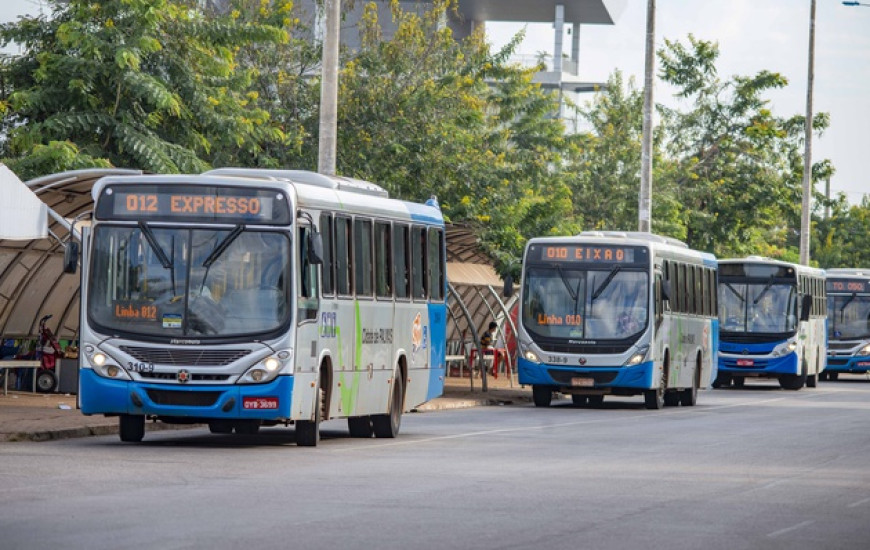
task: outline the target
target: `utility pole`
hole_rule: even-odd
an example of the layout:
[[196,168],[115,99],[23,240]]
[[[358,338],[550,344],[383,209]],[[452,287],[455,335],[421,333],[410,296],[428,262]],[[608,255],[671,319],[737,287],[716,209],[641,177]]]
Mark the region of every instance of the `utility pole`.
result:
[[323,0],[324,8],[324,29],[323,42],[319,134],[318,172],[328,175],[335,175],[336,168],[338,69],[339,45],[340,41],[340,0]]
[[811,0],[810,15],[808,65],[808,75],[806,109],[805,136],[805,148],[803,174],[803,191],[801,211],[801,224],[799,257],[801,265],[809,265],[810,255],[810,230],[812,166],[812,133],[813,103],[814,58],[815,24],[816,0]]
[[645,78],[643,112],[641,176],[639,203],[639,222],[638,229],[642,232],[651,232],[651,202],[652,180],[652,140],[653,122],[652,118],[653,102],[654,61],[655,35],[655,0],[648,0],[645,60]]

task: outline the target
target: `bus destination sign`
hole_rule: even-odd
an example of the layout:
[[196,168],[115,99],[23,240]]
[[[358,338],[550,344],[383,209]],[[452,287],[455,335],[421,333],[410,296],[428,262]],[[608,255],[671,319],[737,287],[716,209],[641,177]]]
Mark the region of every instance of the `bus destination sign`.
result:
[[288,204],[284,194],[276,190],[234,187],[141,184],[137,185],[116,185],[105,188],[97,201],[96,216],[101,219],[212,222],[285,225],[291,222]]
[[560,262],[606,264],[645,264],[647,260],[646,248],[642,247],[590,244],[548,244],[544,245],[533,245],[529,251],[529,260],[541,262]]
[[833,279],[829,278],[826,282],[827,286],[827,291],[830,293],[867,293],[870,288],[870,281],[859,279]]

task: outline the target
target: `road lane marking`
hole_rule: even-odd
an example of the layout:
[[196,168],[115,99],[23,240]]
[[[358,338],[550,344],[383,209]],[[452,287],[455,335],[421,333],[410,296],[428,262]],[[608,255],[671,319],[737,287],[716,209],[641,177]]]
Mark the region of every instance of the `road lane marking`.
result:
[[854,508],[865,504],[869,502],[870,502],[870,498],[866,498],[848,505],[848,508]]
[[812,520],[807,520],[797,524],[790,527],[778,530],[768,534],[767,537],[773,538],[802,528],[810,525],[816,522]]

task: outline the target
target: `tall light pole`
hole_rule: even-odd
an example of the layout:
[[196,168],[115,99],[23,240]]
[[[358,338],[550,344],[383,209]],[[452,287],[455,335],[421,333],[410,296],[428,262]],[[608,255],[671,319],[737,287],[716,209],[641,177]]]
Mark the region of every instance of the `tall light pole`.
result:
[[339,46],[340,40],[340,0],[324,0],[324,34],[323,41],[319,136],[318,172],[329,175],[334,175],[336,168],[338,69]]
[[816,0],[811,0],[809,33],[808,66],[805,133],[805,148],[803,174],[803,191],[801,211],[801,222],[799,260],[802,265],[809,265],[810,253],[810,226],[812,179],[812,133],[813,103],[814,58],[815,24]]
[[651,202],[652,180],[652,140],[653,122],[652,118],[653,98],[655,30],[655,0],[648,0],[645,57],[645,78],[643,112],[641,174],[641,180],[639,200],[639,220],[638,229],[642,232],[651,232]]

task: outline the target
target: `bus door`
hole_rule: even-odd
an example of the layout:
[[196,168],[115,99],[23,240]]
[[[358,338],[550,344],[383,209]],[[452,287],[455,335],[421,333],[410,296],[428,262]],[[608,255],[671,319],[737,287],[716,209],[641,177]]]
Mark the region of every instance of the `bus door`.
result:
[[[296,337],[295,347],[297,356],[294,361],[302,373],[313,373],[315,379],[318,372],[322,346],[320,336],[320,316],[319,283],[317,268],[310,251],[312,228],[300,218],[297,233],[296,262],[296,306],[295,313]],[[307,388],[298,388],[293,393],[301,398],[295,402],[301,408],[300,412],[304,414],[309,411],[316,392],[308,392]],[[281,277],[282,270],[266,270],[265,276]],[[311,383],[297,376],[297,383]],[[276,284],[279,281],[264,281],[263,285]]]

